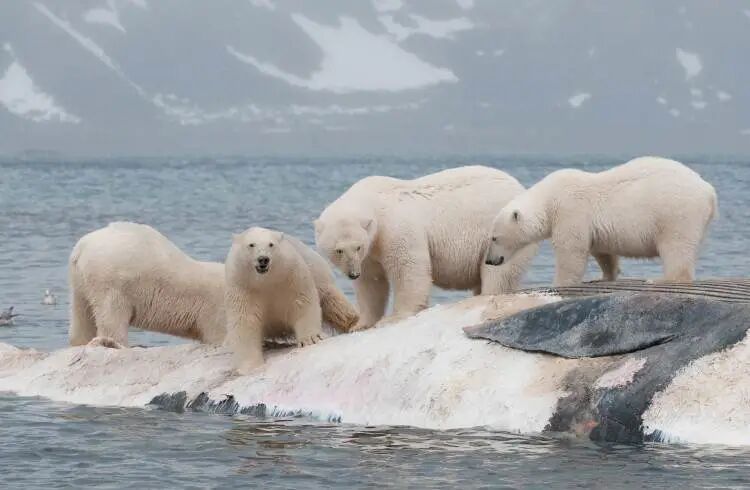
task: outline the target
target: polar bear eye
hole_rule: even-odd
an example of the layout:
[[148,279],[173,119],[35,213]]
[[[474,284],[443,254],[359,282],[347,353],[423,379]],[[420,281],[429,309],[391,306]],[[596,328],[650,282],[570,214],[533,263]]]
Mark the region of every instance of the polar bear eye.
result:
[[342,249],[338,249],[337,248],[336,253],[340,255],[343,254],[343,250]]
[[360,251],[361,250],[361,246],[357,246],[356,251]]
[[497,237],[495,236],[493,236],[492,239],[493,242],[497,242]]
[[271,248],[275,245],[273,243],[269,243],[269,247]]
[[253,248],[256,246],[254,245],[256,244],[253,243],[249,244],[250,249],[251,248]]

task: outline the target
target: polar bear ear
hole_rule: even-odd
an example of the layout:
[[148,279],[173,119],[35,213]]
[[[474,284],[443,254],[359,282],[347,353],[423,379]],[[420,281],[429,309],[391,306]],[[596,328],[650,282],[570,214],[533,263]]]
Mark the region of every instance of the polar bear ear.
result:
[[281,242],[284,240],[285,234],[282,232],[278,232],[277,241],[278,242],[280,243]]
[[512,213],[512,219],[514,222],[518,222],[520,219],[520,213],[518,210],[514,210]]
[[316,219],[315,221],[314,219],[314,225],[315,231],[318,235],[322,233],[324,228],[324,224],[320,219]]

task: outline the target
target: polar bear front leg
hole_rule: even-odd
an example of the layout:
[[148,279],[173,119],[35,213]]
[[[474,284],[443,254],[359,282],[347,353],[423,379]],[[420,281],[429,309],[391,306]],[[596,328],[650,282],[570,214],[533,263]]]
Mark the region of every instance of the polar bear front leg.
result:
[[243,375],[247,374],[259,366],[263,364],[263,323],[264,319],[259,309],[250,305],[240,307],[228,305],[227,318],[227,331],[224,344],[232,353],[234,367]]
[[425,245],[425,252],[398,257],[394,260],[384,263],[384,268],[387,272],[394,291],[393,313],[379,323],[391,323],[413,315],[427,308],[432,287],[431,261]]
[[582,281],[585,274],[588,258],[588,250],[581,248],[568,248],[564,249],[555,249],[555,273],[554,286],[556,287],[573,285],[578,284]]
[[588,258],[590,254],[591,234],[586,215],[571,217],[558,223],[552,234],[551,240],[555,258],[555,272],[554,287],[565,286],[581,283],[585,275]]
[[306,298],[298,303],[299,315],[294,321],[293,328],[297,342],[297,347],[302,347],[314,344],[319,342],[323,339],[322,334],[322,311],[319,303],[317,294],[312,298]]
[[367,329],[375,325],[384,315],[386,310],[390,289],[388,280],[380,264],[378,264],[371,260],[368,260],[362,263],[362,274],[353,284],[356,296],[359,313],[359,319],[353,330]]

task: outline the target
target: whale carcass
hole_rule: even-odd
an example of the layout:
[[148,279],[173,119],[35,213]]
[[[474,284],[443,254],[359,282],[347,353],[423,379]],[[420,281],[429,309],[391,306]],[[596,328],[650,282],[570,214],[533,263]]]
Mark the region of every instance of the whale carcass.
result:
[[[510,348],[576,359],[607,357],[598,365],[586,363],[568,373],[564,382],[567,395],[559,400],[556,412],[546,430],[566,432],[585,429],[591,439],[621,442],[640,442],[644,440],[658,440],[662,437],[658,431],[644,434],[642,417],[657,393],[665,389],[679,371],[693,361],[721,351],[742,341],[750,324],[750,304],[735,304],[700,298],[648,293],[588,297],[568,300],[531,309],[504,319],[464,329],[470,337],[490,340]],[[610,381],[601,377],[608,372]]]
[[163,347],[119,349],[85,346],[43,352],[0,344],[0,391],[93,405],[154,406],[168,409],[232,413],[241,412],[262,416],[297,415],[352,424],[403,425],[442,429],[483,426],[506,431],[526,433],[564,432],[598,440],[750,444],[750,345],[745,334],[750,323],[746,304],[675,294],[668,296],[617,291],[612,296],[601,296],[601,284],[592,296],[563,299],[564,291],[472,298],[450,305],[438,305],[406,320],[376,329],[331,337],[309,348],[270,350],[265,365],[247,376],[238,376],[231,368],[229,352],[219,347],[191,344]]

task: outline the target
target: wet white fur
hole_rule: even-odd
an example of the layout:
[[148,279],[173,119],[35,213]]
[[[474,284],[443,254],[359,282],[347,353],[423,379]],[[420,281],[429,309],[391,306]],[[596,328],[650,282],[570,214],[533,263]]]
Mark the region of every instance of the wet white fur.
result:
[[[81,238],[73,249],[69,264],[69,277],[72,294],[71,303],[71,321],[69,335],[71,345],[85,345],[98,335],[110,338],[127,346],[127,325],[216,344],[223,342],[225,336],[224,287],[225,273],[224,264],[198,261],[186,255],[164,236],[150,226],[124,222],[118,222],[90,233]],[[323,258],[295,238],[288,236],[287,241],[296,247],[307,263],[317,285],[325,320],[339,330],[345,331],[355,324],[358,317],[355,309],[335,285],[331,269]]]
[[[227,320],[227,332],[225,345],[233,351],[235,366],[243,375],[263,363],[263,341],[264,337],[283,336],[292,333],[296,336],[299,346],[314,344],[322,339],[322,315],[318,293],[312,274],[304,259],[294,246],[285,239],[282,233],[264,228],[254,227],[234,237],[232,246],[226,260],[225,305]],[[258,271],[259,259],[270,259],[267,272]]]
[[163,235],[150,226],[125,222],[117,222],[83,236],[74,247],[69,262],[69,278],[72,294],[69,339],[71,345],[84,345],[97,336],[110,338],[127,346],[128,325],[211,343],[221,343],[225,335],[225,318],[223,305],[224,287],[224,266],[219,263],[197,261],[186,255]]
[[619,257],[651,258],[660,257],[664,268],[664,279],[668,281],[693,281],[696,259],[709,223],[718,213],[715,189],[691,169],[676,161],[654,157],[641,157],[601,173],[592,173],[570,169],[553,172],[507,204],[497,216],[493,225],[493,240],[489,254],[492,260],[512,257],[529,244],[551,238],[556,264],[554,284],[560,286],[579,283],[583,278],[589,255],[593,255],[602,269],[604,280],[615,280],[619,272]]
[[484,264],[493,219],[501,207],[524,190],[519,182],[502,171],[480,166],[468,166],[447,170],[412,180],[373,176],[360,180],[324,210],[315,224],[317,249],[345,274],[353,278],[360,314],[359,328],[369,328],[384,316],[390,290],[394,294],[393,313],[382,322],[408,317],[428,306],[432,284],[447,289],[472,290],[477,294],[494,294],[515,290],[537,248],[534,244],[515,256],[513,260],[499,267]]

